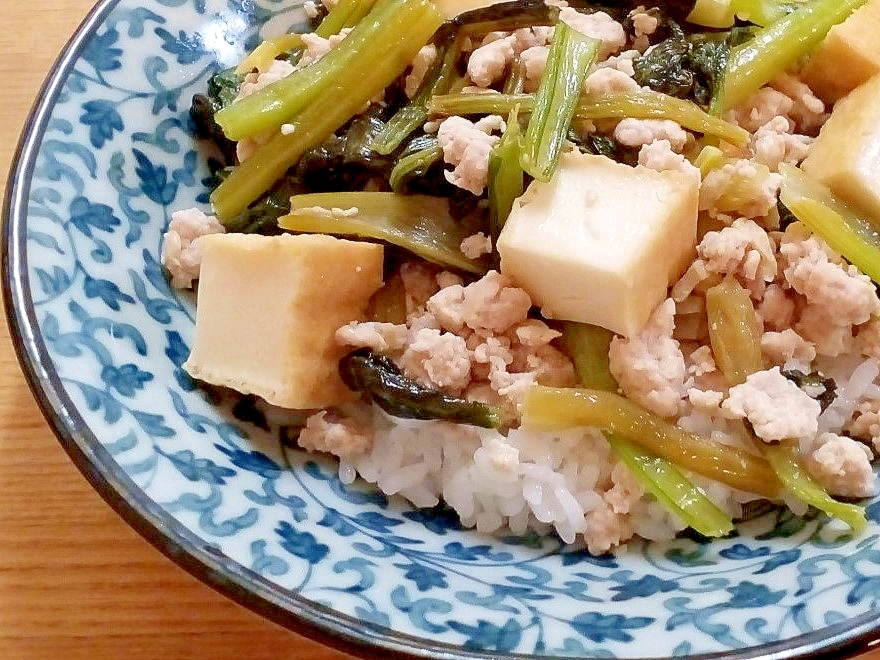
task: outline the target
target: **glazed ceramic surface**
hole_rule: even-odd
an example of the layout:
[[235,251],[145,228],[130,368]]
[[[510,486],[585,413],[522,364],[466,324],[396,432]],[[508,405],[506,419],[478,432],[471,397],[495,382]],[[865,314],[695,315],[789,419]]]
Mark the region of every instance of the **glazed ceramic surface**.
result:
[[812,516],[802,520],[770,507],[758,513],[731,538],[707,543],[685,537],[666,544],[635,544],[618,556],[593,557],[552,537],[492,537],[464,530],[446,510],[419,511],[378,494],[368,485],[345,486],[337,479],[335,463],[292,449],[287,418],[249,398],[201,389],[180,369],[193,335],[194,300],[170,289],[160,265],[161,237],[173,210],[195,206],[207,209],[208,159],[194,139],[188,113],[191,95],[204,90],[211,73],[234,64],[261,38],[303,24],[298,4],[289,0],[121,0],[101,3],[71,42],[45,88],[25,134],[7,199],[4,241],[6,302],[22,362],[40,403],[68,452],[99,491],[136,528],[184,567],[232,597],[283,624],[356,650],[397,651],[425,657],[574,655],[583,657],[798,656],[856,648],[875,636],[880,594],[880,504],[869,504],[870,529],[854,540],[843,527]]

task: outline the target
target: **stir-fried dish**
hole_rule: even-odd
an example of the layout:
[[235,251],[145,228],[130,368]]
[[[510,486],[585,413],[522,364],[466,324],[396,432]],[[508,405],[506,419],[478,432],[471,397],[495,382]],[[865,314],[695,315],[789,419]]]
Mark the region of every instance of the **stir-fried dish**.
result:
[[420,507],[446,506],[476,530],[551,533],[601,554],[634,538],[665,540],[688,528],[705,537],[729,535],[751,501],[785,504],[798,516],[816,510],[860,532],[867,522],[859,500],[876,494],[873,460],[880,449],[880,183],[880,32],[880,0],[702,0],[659,4],[538,1],[325,0],[305,3],[309,30],[267,38],[234,69],[218,72],[192,104],[199,135],[215,144],[211,206],[174,212],[164,239],[163,260],[173,286],[197,290],[196,324],[185,370],[196,380],[254,395],[273,408],[296,411],[299,447],[338,456],[341,481],[365,480]]

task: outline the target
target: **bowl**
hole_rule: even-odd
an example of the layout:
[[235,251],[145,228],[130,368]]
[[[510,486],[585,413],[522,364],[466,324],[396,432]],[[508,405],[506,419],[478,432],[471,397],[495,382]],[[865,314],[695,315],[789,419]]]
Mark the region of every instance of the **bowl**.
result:
[[188,571],[231,598],[282,625],[357,654],[428,658],[573,657],[794,658],[855,653],[877,638],[880,591],[880,505],[868,503],[869,530],[855,539],[840,526],[817,516],[798,517],[770,506],[754,512],[731,537],[710,542],[686,536],[667,542],[634,542],[617,555],[593,556],[552,536],[489,536],[464,528],[444,509],[418,510],[361,482],[342,484],[334,461],[300,451],[289,440],[286,426],[249,398],[197,387],[181,369],[193,335],[194,299],[170,288],[160,264],[161,238],[173,209],[207,205],[208,165],[195,140],[188,113],[191,95],[203,90],[211,73],[234,64],[262,38],[304,23],[298,0],[104,0],[95,7],[60,57],[41,94],[21,141],[5,203],[3,282],[8,315],[19,359],[39,404],[66,451],[95,488],[143,536]]

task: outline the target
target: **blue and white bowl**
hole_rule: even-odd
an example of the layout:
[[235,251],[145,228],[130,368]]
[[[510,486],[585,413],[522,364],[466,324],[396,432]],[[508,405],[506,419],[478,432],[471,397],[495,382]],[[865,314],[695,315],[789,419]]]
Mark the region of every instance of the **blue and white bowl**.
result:
[[880,597],[880,502],[869,505],[870,529],[856,540],[835,524],[767,508],[728,539],[706,543],[684,538],[667,543],[635,543],[625,555],[597,558],[548,537],[489,537],[462,528],[443,510],[419,511],[363,485],[343,486],[333,463],[293,449],[285,441],[285,428],[247,397],[237,400],[198,388],[180,368],[193,336],[194,300],[171,290],[159,264],[162,234],[173,209],[207,205],[207,164],[195,145],[188,114],[191,95],[204,89],[210,73],[235,63],[264,35],[281,32],[303,20],[295,0],[104,0],[96,7],[63,54],[44,89],[22,141],[5,205],[4,280],[7,309],[20,358],[35,394],[65,449],[99,492],[133,527],[183,567],[230,597],[280,623],[354,652],[396,652],[426,658],[494,658],[510,656],[791,658],[859,651],[879,635]]

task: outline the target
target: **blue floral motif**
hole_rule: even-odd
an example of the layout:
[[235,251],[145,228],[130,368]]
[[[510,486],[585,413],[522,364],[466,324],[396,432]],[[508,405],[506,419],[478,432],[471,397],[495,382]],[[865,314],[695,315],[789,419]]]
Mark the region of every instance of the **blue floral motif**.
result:
[[116,132],[124,130],[124,123],[115,103],[108,100],[98,99],[89,101],[83,104],[83,113],[80,119],[81,123],[90,127],[89,136],[91,144],[97,149],[101,149],[107,141],[111,140]]
[[119,70],[123,66],[120,59],[123,53],[122,48],[118,47],[119,33],[114,29],[109,29],[94,36],[86,46],[82,55],[82,59],[87,62],[98,72],[107,72]]
[[70,221],[84,236],[93,237],[93,230],[104,232],[111,232],[122,223],[109,205],[98,203],[93,203],[84,197],[75,197],[69,206]]
[[[193,337],[194,295],[171,290],[160,262],[163,233],[174,210],[196,206],[208,210],[209,162],[195,140],[187,106],[192,95],[205,89],[210,73],[232,65],[263,36],[305,23],[298,0],[109,0],[101,22],[75,42],[70,66],[57,72],[57,94],[43,100],[35,138],[9,185],[24,198],[6,219],[22,242],[6,246],[18,271],[7,276],[13,323],[21,336],[38,338],[27,359],[49,379],[35,383],[50,401],[66,402],[53,419],[74,452],[90,456],[89,472],[106,480],[107,489],[131,482],[131,491],[119,491],[137,511],[159,511],[169,546],[192,565],[212,564],[217,555],[258,575],[277,598],[261,605],[272,609],[295,594],[299,608],[314,609],[332,630],[359,631],[365,644],[416,640],[429,657],[449,657],[448,647],[466,648],[485,660],[501,655],[680,658],[705,653],[733,656],[741,648],[756,654],[764,644],[802,644],[802,634],[820,637],[827,627],[875,621],[880,605],[880,498],[868,503],[869,531],[857,539],[814,513],[799,518],[779,506],[760,509],[731,537],[710,542],[684,537],[660,543],[634,543],[626,554],[597,556],[543,534],[487,536],[463,528],[456,515],[443,505],[418,511],[362,482],[344,483],[337,463],[296,450],[295,437],[304,417],[283,413],[254,398],[196,384],[183,369]],[[249,589],[249,577],[228,577],[235,589]],[[296,626],[296,613],[281,615]]]
[[192,451],[184,450],[171,454],[163,454],[186,478],[192,481],[203,481],[216,485],[225,485],[227,478],[235,476],[236,471],[216,464],[209,459],[197,457]]
[[311,564],[318,564],[329,554],[329,546],[318,542],[313,534],[309,532],[300,532],[287,522],[282,522],[275,531],[282,538],[281,547],[293,555],[305,560]]
[[509,652],[515,649],[519,643],[522,636],[522,628],[515,619],[508,619],[501,627],[486,620],[481,620],[475,625],[469,625],[458,622],[451,622],[451,627],[457,631],[468,636],[463,645],[465,649],[492,650],[503,652]]
[[196,34],[189,35],[183,31],[179,31],[176,35],[163,28],[156,28],[155,32],[163,41],[162,49],[174,55],[178,64],[183,65],[193,64],[203,58],[207,54],[205,50],[203,41],[200,35]]
[[123,364],[118,367],[111,365],[104,366],[101,372],[101,378],[108,388],[112,390],[116,390],[121,395],[125,397],[134,397],[137,391],[143,389],[145,383],[153,379],[153,374],[142,370],[133,364]]
[[654,575],[645,575],[633,580],[627,580],[616,586],[611,588],[611,591],[617,592],[612,598],[613,601],[617,601],[626,600],[634,598],[644,598],[660,593],[665,593],[677,590],[679,586],[678,582],[674,580],[663,580]]
[[395,564],[395,566],[404,570],[404,577],[414,583],[419,591],[428,591],[435,587],[446,588],[448,585],[445,573],[430,566],[413,563],[408,564]]
[[769,605],[774,605],[781,601],[785,595],[786,591],[771,591],[765,584],[757,584],[747,581],[726,589],[731,595],[728,605],[735,608],[750,608],[763,607]]
[[627,631],[637,630],[646,627],[655,620],[649,617],[627,617],[620,615],[608,615],[596,612],[587,612],[575,616],[571,621],[572,627],[585,637],[596,643],[601,643],[609,640],[628,641],[633,638],[632,633]]
[[257,451],[246,451],[239,449],[231,449],[220,445],[216,445],[217,449],[228,456],[232,464],[242,469],[250,471],[268,479],[273,479],[278,478],[281,472],[281,467],[265,455]]
[[122,292],[117,284],[111,281],[104,279],[97,280],[87,275],[84,278],[83,288],[86,298],[99,298],[112,310],[119,311],[121,307],[121,303],[135,303],[134,298],[128,294]]

